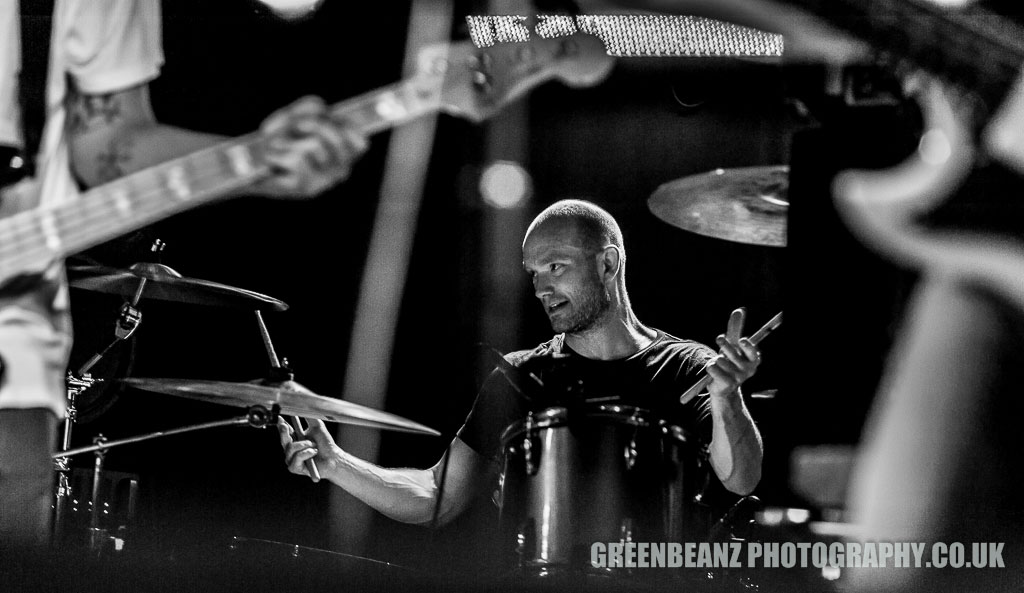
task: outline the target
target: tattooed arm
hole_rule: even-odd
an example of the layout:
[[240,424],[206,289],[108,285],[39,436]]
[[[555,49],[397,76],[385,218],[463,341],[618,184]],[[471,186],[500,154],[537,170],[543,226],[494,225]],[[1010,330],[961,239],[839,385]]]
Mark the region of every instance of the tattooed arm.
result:
[[[68,131],[73,172],[82,183],[91,187],[158,163],[199,150],[225,139],[220,136],[192,131],[161,124],[155,118],[150,104],[148,85],[143,84],[117,92],[98,95],[70,92],[68,102]],[[251,193],[275,196],[307,196],[314,195],[347,177],[353,162],[366,148],[365,138],[354,132],[342,121],[332,118],[322,101],[314,97],[306,97],[268,117],[261,126],[261,133],[270,138],[266,157],[272,167],[273,175],[252,188]]]
[[150,104],[148,85],[144,84],[113,93],[94,95],[71,92],[68,99],[68,134],[73,172],[84,185],[92,187],[141,169],[197,150],[220,141],[220,137],[163,125],[156,121]]

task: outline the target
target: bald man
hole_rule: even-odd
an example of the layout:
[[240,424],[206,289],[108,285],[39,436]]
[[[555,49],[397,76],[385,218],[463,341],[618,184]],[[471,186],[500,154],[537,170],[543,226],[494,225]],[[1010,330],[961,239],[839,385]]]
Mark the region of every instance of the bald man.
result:
[[[650,410],[699,436],[707,444],[713,473],[729,491],[742,495],[752,492],[760,478],[762,454],[761,438],[742,400],[739,386],[753,375],[761,359],[758,350],[745,338],[733,343],[719,336],[720,355],[696,342],[681,340],[639,322],[632,309],[625,285],[626,252],[619,227],[609,213],[589,202],[566,199],[547,208],[530,225],[523,244],[523,263],[556,336],[536,348],[507,354],[506,360],[524,372],[533,373],[545,386],[528,401],[496,370],[485,382],[470,415],[440,461],[429,469],[387,469],[357,458],[337,447],[323,423],[316,420],[304,434],[296,436],[284,420],[278,425],[289,471],[307,476],[304,461],[314,459],[323,478],[336,484],[386,516],[405,523],[430,524],[437,509],[439,523],[445,523],[468,507],[477,493],[491,485],[500,470],[501,432],[533,410],[555,403],[572,388],[590,400],[612,401]],[[708,393],[681,406],[679,396],[698,379],[702,368],[713,378]],[[436,508],[445,456],[448,464],[440,506]]]

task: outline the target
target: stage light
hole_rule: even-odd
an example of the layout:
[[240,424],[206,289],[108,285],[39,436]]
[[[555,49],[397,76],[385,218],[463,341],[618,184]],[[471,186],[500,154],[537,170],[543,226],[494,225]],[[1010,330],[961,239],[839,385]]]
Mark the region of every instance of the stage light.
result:
[[318,9],[323,0],[259,0],[281,17],[288,19],[294,19],[306,16]]
[[806,509],[788,508],[785,513],[786,518],[789,522],[796,523],[806,523],[810,517],[810,512]]
[[520,164],[510,161],[496,161],[485,168],[480,178],[479,189],[484,200],[487,204],[496,208],[505,209],[515,208],[532,194],[532,181],[528,172]]
[[830,581],[834,581],[839,579],[841,575],[841,571],[840,567],[830,566],[823,566],[821,572],[821,574],[824,579]]

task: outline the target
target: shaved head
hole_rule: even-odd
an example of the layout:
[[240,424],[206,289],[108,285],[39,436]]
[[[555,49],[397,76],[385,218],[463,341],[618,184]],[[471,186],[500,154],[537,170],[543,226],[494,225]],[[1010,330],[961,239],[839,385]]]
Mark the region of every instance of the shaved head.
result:
[[588,251],[599,251],[612,244],[619,250],[621,263],[625,264],[625,253],[621,231],[616,221],[607,211],[589,201],[570,199],[559,201],[549,206],[536,217],[527,230],[524,242],[538,229],[551,230],[572,229],[581,246]]
[[555,331],[573,335],[604,326],[615,316],[631,315],[624,277],[624,252],[622,234],[617,223],[609,213],[592,203],[580,200],[563,200],[553,204],[540,213],[530,225],[523,242],[524,269],[532,275],[535,293],[543,304]]

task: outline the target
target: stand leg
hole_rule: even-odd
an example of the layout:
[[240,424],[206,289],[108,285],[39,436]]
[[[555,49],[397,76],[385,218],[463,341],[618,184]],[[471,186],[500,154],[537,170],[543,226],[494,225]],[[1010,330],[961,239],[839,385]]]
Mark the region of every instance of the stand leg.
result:
[[[108,539],[106,530],[100,527],[100,518],[102,513],[100,497],[100,485],[103,471],[105,449],[98,449],[95,454],[91,499],[91,504],[89,548],[96,556],[102,555],[104,545]],[[106,439],[102,435],[98,435],[94,441],[98,445],[103,444]]]

